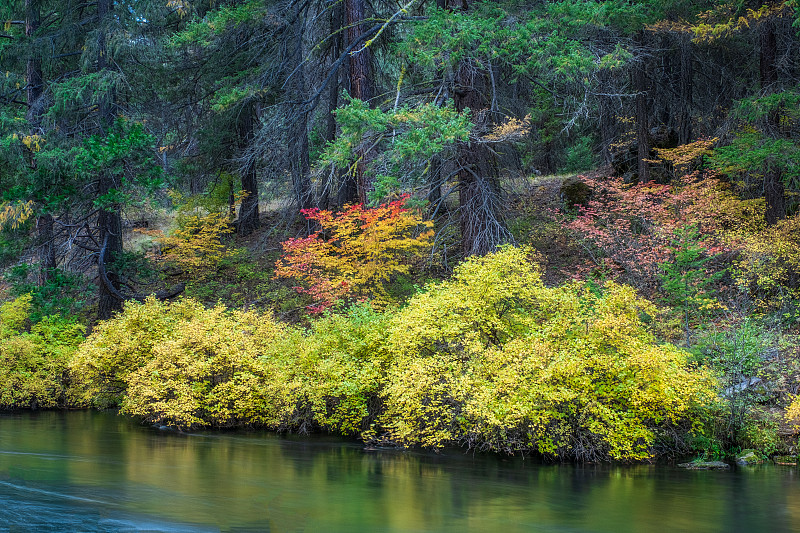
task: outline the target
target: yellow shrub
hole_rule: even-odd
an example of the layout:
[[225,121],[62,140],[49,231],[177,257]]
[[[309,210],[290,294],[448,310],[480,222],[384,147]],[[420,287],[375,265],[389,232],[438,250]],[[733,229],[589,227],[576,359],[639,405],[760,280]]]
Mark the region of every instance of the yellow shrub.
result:
[[204,310],[203,306],[191,300],[180,300],[172,304],[161,302],[151,298],[142,304],[131,301],[127,302],[123,313],[96,326],[91,336],[81,346],[72,364],[74,379],[82,382],[85,393],[85,400],[90,401],[101,407],[118,404],[125,390],[129,374],[142,366],[151,358],[156,345],[172,339],[179,324],[192,319]]
[[609,282],[600,295],[577,283],[554,289],[544,288],[534,267],[526,259],[526,251],[508,247],[495,254],[469,260],[456,269],[453,279],[434,286],[412,300],[394,319],[388,343],[394,360],[385,394],[386,410],[382,419],[393,439],[401,443],[436,447],[461,443],[504,452],[533,451],[563,458],[640,460],[650,458],[655,437],[661,428],[699,425],[704,407],[714,401],[715,382],[707,372],[687,366],[687,354],[672,346],[658,346],[638,318],[641,311],[653,313],[652,304],[637,298],[633,289]]
[[28,321],[31,305],[31,295],[25,295],[0,306],[0,408],[46,408],[61,407],[75,404],[75,397],[67,377],[68,362],[83,338],[84,328],[78,324],[61,322],[55,317],[47,317],[32,326],[30,333],[23,330]]
[[290,424],[298,399],[299,383],[292,379],[290,364],[283,356],[291,350],[281,348],[292,335],[288,328],[277,324],[270,317],[253,312],[230,311],[222,307],[199,311],[193,318],[176,324],[170,339],[155,345],[148,361],[127,376],[127,392],[122,405],[122,412],[143,417],[147,420],[185,427],[208,425],[219,427],[250,425],[265,425],[278,428]]
[[269,316],[253,312],[231,311],[221,306],[206,310],[199,302],[187,299],[169,305],[151,298],[143,303],[128,303],[121,315],[100,325],[81,348],[72,367],[75,375],[85,378],[87,395],[100,405],[122,403],[122,411],[148,420],[184,427],[199,425],[227,426],[253,424],[278,426],[289,422],[288,417],[295,410],[297,385],[291,378],[291,361],[283,356],[296,352],[298,332],[277,323]]
[[751,234],[744,234],[738,237],[741,253],[734,267],[734,275],[736,280],[754,299],[758,307],[764,311],[779,309],[789,301],[800,299],[800,215],[795,215],[757,233]]
[[216,267],[223,258],[227,257],[231,254],[222,240],[233,231],[227,215],[220,213],[213,212],[208,214],[184,214],[179,217],[179,226],[171,235],[159,238],[158,241],[164,253],[164,257],[190,273],[196,273],[200,271]]
[[4,339],[21,332],[23,327],[28,320],[31,308],[32,295],[27,294],[19,297],[11,301],[3,303],[0,307],[0,339]]

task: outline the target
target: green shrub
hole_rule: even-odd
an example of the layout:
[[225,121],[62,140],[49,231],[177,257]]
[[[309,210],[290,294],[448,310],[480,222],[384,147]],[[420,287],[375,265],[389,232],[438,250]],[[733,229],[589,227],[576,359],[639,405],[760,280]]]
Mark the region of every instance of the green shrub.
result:
[[329,314],[314,323],[313,329],[307,340],[305,393],[311,405],[315,423],[327,429],[348,435],[357,435],[369,429],[375,419],[380,406],[380,393],[385,384],[385,378],[388,362],[383,346],[387,332],[390,315],[377,313],[370,306],[352,306],[345,314]]

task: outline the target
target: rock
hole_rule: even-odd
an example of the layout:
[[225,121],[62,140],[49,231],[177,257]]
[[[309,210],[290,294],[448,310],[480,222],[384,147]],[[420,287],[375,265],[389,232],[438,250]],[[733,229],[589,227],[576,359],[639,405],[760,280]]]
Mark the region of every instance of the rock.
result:
[[567,207],[586,206],[592,195],[592,188],[578,177],[565,179],[560,188],[560,197]]
[[665,125],[660,125],[650,129],[650,138],[651,146],[655,148],[668,149],[676,148],[679,144],[678,134],[675,130],[670,128]]
[[723,393],[726,397],[730,397],[736,393],[741,392],[762,382],[761,378],[757,377],[751,377],[747,378],[739,383],[725,389]]
[[724,469],[728,469],[731,467],[728,464],[720,461],[692,461],[694,462],[684,463],[678,464],[679,467],[684,468],[695,470]]
[[762,463],[761,459],[754,450],[743,450],[736,458],[736,463],[741,466],[753,465]]
[[772,458],[776,464],[785,465],[797,465],[797,455],[777,455]]

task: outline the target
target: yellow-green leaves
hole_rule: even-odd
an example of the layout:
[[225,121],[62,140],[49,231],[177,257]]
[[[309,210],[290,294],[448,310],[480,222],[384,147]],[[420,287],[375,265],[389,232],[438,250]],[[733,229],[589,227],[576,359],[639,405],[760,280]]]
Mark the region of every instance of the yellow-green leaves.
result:
[[507,246],[492,255],[471,258],[458,266],[451,279],[428,287],[397,312],[380,313],[367,306],[355,306],[340,314],[325,314],[307,332],[277,323],[268,314],[205,307],[189,299],[168,305],[154,300],[126,306],[124,314],[100,325],[81,349],[73,369],[92,385],[87,389],[98,404],[121,399],[123,412],[177,427],[254,425],[303,431],[314,428],[404,445],[437,448],[454,444],[509,453],[532,452],[554,457],[599,460],[645,460],[651,458],[656,436],[698,430],[716,397],[714,380],[707,371],[688,365],[687,353],[670,345],[658,345],[639,319],[641,313],[655,314],[652,304],[637,297],[633,289],[610,282],[600,289],[577,282],[554,288],[544,286],[529,249]]
[[84,329],[81,325],[62,321],[57,317],[46,317],[26,331],[31,307],[31,295],[26,295],[0,305],[0,408],[14,408],[31,407],[46,408],[61,407],[74,404],[75,400],[66,377],[68,363],[83,338]]
[[74,375],[87,381],[87,393],[100,405],[122,401],[122,411],[150,420],[186,427],[201,425],[225,426],[255,424],[279,426],[286,414],[293,411],[296,399],[291,396],[292,385],[286,374],[286,354],[295,353],[298,333],[285,326],[277,324],[270,316],[254,312],[232,311],[220,306],[208,310],[193,300],[184,300],[171,304],[160,302],[152,298],[141,304],[129,303],[121,315],[100,325],[82,347],[73,365]]
[[394,318],[387,343],[393,363],[385,392],[386,411],[383,419],[392,439],[403,444],[436,447],[464,443],[481,448],[507,452],[530,451],[565,458],[635,460],[649,459],[656,434],[662,428],[701,421],[704,407],[714,401],[714,380],[705,371],[688,367],[685,353],[672,346],[658,346],[639,320],[640,311],[654,312],[651,304],[636,297],[634,289],[609,282],[600,295],[577,283],[557,288],[544,287],[525,250],[507,246],[494,254],[469,260],[456,269],[453,278],[417,296]]

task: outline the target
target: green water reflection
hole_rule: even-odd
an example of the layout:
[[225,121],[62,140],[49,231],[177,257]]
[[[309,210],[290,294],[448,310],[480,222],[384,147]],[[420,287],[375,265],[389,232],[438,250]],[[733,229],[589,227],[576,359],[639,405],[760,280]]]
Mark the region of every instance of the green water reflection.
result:
[[451,453],[440,455],[392,451],[366,451],[356,443],[321,437],[287,438],[265,433],[208,433],[184,435],[140,427],[129,420],[105,412],[0,414],[0,530],[99,531],[141,530],[280,531],[575,531],[800,531],[800,492],[795,468],[769,466],[725,472],[691,472],[663,466],[610,467],[602,466],[542,465],[531,461]]

